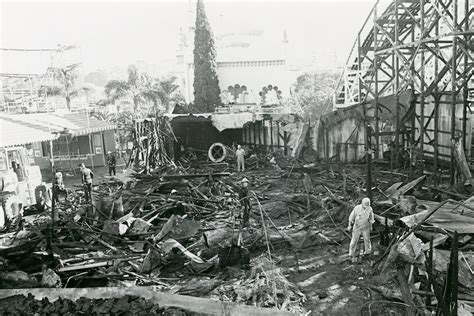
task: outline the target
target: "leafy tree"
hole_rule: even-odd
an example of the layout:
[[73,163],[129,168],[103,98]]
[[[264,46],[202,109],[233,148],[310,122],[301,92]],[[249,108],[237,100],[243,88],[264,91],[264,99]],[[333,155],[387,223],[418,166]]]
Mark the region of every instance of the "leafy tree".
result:
[[103,87],[106,85],[107,81],[107,74],[105,71],[101,70],[97,70],[88,74],[84,77],[84,82],[92,83],[93,84],[97,86]]
[[294,85],[294,90],[299,103],[302,108],[304,117],[312,120],[313,121],[319,118],[323,114],[331,111],[333,104],[333,98],[337,82],[339,75],[335,73],[326,72],[324,73],[306,73],[298,77],[296,82]]
[[213,34],[206,16],[204,5],[202,0],[197,0],[197,7],[195,27],[194,48],[194,102],[192,112],[213,112],[215,107],[221,104],[219,83],[217,73],[216,52],[214,42]]

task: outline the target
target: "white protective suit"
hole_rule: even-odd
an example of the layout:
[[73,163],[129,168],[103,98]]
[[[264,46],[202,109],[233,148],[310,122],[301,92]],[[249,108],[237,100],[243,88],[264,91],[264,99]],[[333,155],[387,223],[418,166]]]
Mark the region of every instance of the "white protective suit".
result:
[[244,149],[240,147],[240,144],[239,146],[235,153],[237,162],[237,170],[238,172],[243,171],[245,171],[245,159],[244,157],[245,153]]
[[352,238],[350,244],[349,251],[349,255],[354,258],[357,254],[356,253],[357,244],[362,234],[364,241],[365,254],[370,254],[371,251],[370,234],[371,229],[374,222],[374,217],[372,208],[370,206],[370,201],[368,198],[364,198],[361,205],[357,205],[352,211],[349,217],[349,224],[348,229],[351,230],[352,228]]

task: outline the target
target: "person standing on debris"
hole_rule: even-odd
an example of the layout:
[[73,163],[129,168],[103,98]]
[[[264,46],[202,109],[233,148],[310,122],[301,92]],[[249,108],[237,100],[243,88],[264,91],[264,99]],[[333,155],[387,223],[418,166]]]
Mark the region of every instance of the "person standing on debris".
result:
[[55,168],[54,167],[53,192],[53,197],[55,201],[55,202],[59,202],[59,195],[64,192],[66,193],[65,186],[63,178],[63,174],[58,170]]
[[370,205],[370,198],[364,198],[361,204],[356,206],[352,211],[349,217],[349,222],[347,230],[352,231],[352,236],[349,249],[349,254],[352,258],[352,262],[357,262],[357,255],[356,253],[357,245],[361,235],[363,236],[364,241],[365,255],[370,254],[371,250],[370,236],[370,232],[372,228],[372,224],[374,223],[374,217],[373,210]]
[[240,146],[242,145],[238,145],[235,154],[236,154],[237,166],[237,171],[239,172],[241,171],[245,171],[245,160],[244,156],[245,154],[245,150]]
[[112,172],[115,177],[116,173],[116,159],[114,154],[110,151],[108,151],[107,160],[107,164],[109,168],[109,176],[112,176]]
[[241,185],[239,189],[239,200],[241,205],[242,219],[242,226],[245,227],[249,226],[249,218],[251,207],[249,192],[248,187],[248,180],[249,179],[245,178],[241,181]]
[[79,165],[82,177],[82,183],[84,187],[86,201],[90,201],[92,197],[92,181],[94,177],[94,173],[88,168],[85,167],[84,163],[82,163]]

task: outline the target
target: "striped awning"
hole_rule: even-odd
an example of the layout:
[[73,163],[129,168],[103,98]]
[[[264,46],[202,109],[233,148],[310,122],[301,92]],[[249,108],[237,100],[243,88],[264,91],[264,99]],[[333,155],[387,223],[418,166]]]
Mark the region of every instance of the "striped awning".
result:
[[53,134],[33,127],[27,126],[6,120],[0,117],[0,147],[9,147],[22,145],[31,143],[47,141],[55,139],[58,137],[58,134]]
[[0,137],[0,146],[4,147],[46,141],[59,137],[60,133],[66,133],[72,136],[80,136],[115,129],[115,125],[108,122],[104,122],[81,114],[73,113],[36,113],[32,114],[0,115],[1,132]]

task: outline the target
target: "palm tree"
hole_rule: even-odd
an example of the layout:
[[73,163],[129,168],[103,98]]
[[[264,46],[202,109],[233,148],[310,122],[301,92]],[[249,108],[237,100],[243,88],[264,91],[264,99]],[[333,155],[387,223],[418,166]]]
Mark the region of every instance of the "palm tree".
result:
[[155,79],[152,85],[150,90],[146,94],[149,99],[153,102],[155,115],[158,116],[159,112],[171,113],[173,109],[176,104],[184,101],[184,97],[180,94],[178,90],[179,86],[175,82],[177,78],[173,76],[174,77],[166,78],[161,80]]
[[80,64],[73,64],[62,68],[50,68],[48,71],[52,72],[54,79],[58,81],[60,85],[53,85],[41,86],[39,90],[40,94],[46,93],[46,95],[51,96],[63,96],[65,99],[67,108],[70,112],[71,108],[71,99],[78,96],[82,93],[90,91],[90,88],[85,86],[81,87],[77,87],[77,82],[78,74],[77,69]]
[[[152,78],[145,73],[140,73],[135,66],[130,66],[128,70],[128,80],[113,80],[108,82],[105,87],[105,93],[109,99],[104,103],[113,103],[122,98],[127,98],[131,99],[136,113],[148,114],[152,111],[156,116],[163,111],[169,111],[171,102],[179,102],[182,98],[177,91],[179,86],[175,84],[176,77],[172,77],[161,80],[156,78]],[[153,110],[148,106],[153,103]],[[121,111],[117,106],[117,112]]]
[[147,97],[146,97],[150,83],[150,78],[145,74],[141,74],[135,66],[130,66],[128,69],[128,78],[126,81],[122,80],[112,80],[107,83],[104,91],[108,98],[111,103],[113,103],[119,99],[128,97],[132,100],[134,108],[134,112],[140,110],[141,105],[147,104]]

